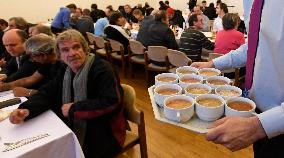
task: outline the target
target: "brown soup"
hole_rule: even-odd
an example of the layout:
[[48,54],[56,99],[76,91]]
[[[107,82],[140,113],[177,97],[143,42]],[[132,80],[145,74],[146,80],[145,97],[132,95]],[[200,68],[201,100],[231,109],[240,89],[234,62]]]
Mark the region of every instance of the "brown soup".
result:
[[168,88],[166,89],[162,89],[155,91],[159,94],[164,95],[170,95],[175,94],[179,92],[177,89],[172,89]]
[[228,103],[228,105],[229,107],[238,111],[249,111],[253,109],[253,108],[249,103],[240,101],[235,101]]
[[183,82],[186,83],[196,83],[200,82],[200,80],[195,78],[185,78],[180,80]]
[[197,101],[197,103],[199,103],[201,105],[209,107],[217,107],[221,105],[222,103],[220,100],[212,98],[204,98]]
[[157,80],[163,82],[171,82],[176,80],[176,78],[174,77],[157,77]]
[[166,105],[171,108],[178,109],[187,108],[185,107],[190,107],[192,104],[190,101],[181,99],[176,99],[174,100],[168,101]]
[[191,70],[187,69],[179,69],[178,72],[182,74],[195,74],[195,72]]
[[193,94],[205,94],[209,93],[209,90],[205,88],[187,88],[187,92]]
[[234,96],[238,96],[241,94],[237,91],[233,90],[227,90],[223,89],[217,92],[219,93],[219,94],[223,96],[230,97]]
[[229,83],[223,80],[221,80],[215,79],[217,80],[213,80],[207,81],[207,82],[214,85],[225,85]]
[[212,71],[201,71],[200,74],[206,76],[210,77],[211,76],[215,76],[219,74],[218,72]]

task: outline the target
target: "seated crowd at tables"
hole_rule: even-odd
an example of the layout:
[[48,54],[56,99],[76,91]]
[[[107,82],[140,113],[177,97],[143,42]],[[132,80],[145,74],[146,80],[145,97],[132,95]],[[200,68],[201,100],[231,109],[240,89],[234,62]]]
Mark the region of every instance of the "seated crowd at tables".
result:
[[[10,117],[11,122],[17,124],[37,116],[50,108],[72,129],[77,128],[78,120],[84,120],[85,126],[84,135],[77,135],[86,157],[111,157],[119,153],[125,140],[126,122],[123,113],[123,106],[122,102],[123,92],[118,76],[109,63],[90,50],[86,32],[108,39],[116,40],[124,46],[124,54],[128,55],[128,47],[131,40],[136,40],[140,42],[146,47],[151,46],[163,46],[169,49],[179,50],[185,54],[194,61],[201,61],[202,48],[207,49],[216,53],[225,54],[240,47],[244,42],[244,35],[237,30],[240,20],[237,14],[227,13],[226,4],[220,2],[217,7],[218,18],[214,20],[214,26],[210,26],[210,20],[204,13],[207,9],[195,4],[187,18],[183,17],[182,11],[172,8],[168,2],[159,1],[160,7],[156,10],[146,3],[144,7],[140,4],[133,8],[128,4],[121,6],[116,12],[110,4],[104,10],[100,10],[96,4],[92,4],[90,9],[80,9],[74,3],[60,8],[50,26],[42,23],[36,24],[30,24],[22,17],[13,17],[6,21],[0,18],[0,51],[2,74],[0,78],[0,91],[14,90],[15,96],[29,97],[28,101],[20,105],[19,109],[15,110]],[[215,44],[202,32],[210,32],[212,27],[216,34]],[[132,38],[131,30],[136,22],[140,26],[136,39]],[[178,28],[182,30],[177,32]]]

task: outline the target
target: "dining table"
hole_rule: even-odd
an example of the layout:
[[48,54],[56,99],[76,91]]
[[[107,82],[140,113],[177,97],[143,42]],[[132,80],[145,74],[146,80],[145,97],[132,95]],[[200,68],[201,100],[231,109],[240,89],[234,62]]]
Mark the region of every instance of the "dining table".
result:
[[[8,118],[5,119],[0,122],[0,158],[66,158],[84,158],[84,155],[78,140],[76,136],[68,126],[53,112],[49,110],[32,119],[26,121],[20,124],[12,124]],[[0,102],[10,99],[16,98],[10,90],[6,92],[0,92]],[[10,106],[0,109],[2,113],[7,112],[9,113],[20,105],[18,104]],[[20,98],[22,102],[26,101],[26,98]]]

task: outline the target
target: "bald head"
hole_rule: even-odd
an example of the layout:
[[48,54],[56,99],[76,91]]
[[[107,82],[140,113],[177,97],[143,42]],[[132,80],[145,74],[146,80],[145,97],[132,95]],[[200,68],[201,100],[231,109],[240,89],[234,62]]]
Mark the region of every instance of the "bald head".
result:
[[8,53],[12,56],[16,57],[20,56],[25,53],[24,43],[28,37],[28,36],[24,31],[17,29],[11,29],[4,33],[2,40],[3,38],[3,43]]

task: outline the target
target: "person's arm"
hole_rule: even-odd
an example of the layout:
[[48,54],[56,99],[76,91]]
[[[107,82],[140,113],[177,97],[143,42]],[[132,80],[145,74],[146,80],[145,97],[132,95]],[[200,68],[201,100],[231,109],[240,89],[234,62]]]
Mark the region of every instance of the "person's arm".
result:
[[178,45],[176,41],[175,36],[172,30],[170,28],[168,29],[167,30],[165,38],[168,46],[168,49],[172,49],[177,50],[178,49]]
[[247,43],[245,43],[237,49],[235,50],[233,50],[226,54],[220,57],[213,59],[213,63],[215,67],[216,68],[221,70],[226,69],[232,68],[236,68],[245,66],[247,58]]
[[9,82],[17,80],[21,78],[22,78],[32,75],[38,68],[38,64],[34,62],[29,61],[29,59],[24,60],[26,61],[22,61],[24,62],[16,72],[10,75],[7,74],[8,78],[7,78],[6,82]]
[[211,42],[202,32],[201,35],[200,33],[201,37],[202,48],[204,48],[208,50],[213,50],[215,46],[213,42]]
[[0,91],[5,91],[10,90],[16,87],[29,87],[39,82],[40,81],[45,77],[38,72],[37,70],[34,74],[28,77],[22,78],[15,81],[10,82],[6,83],[0,84]]
[[70,11],[65,11],[63,14],[63,21],[62,21],[64,25],[65,30],[66,29],[71,28],[70,23],[70,13],[71,15]]
[[280,134],[284,134],[284,121],[282,121],[284,118],[284,103],[283,101],[281,105],[268,110],[262,113],[257,115],[263,127],[268,138],[271,138]]
[[46,84],[41,87],[36,94],[32,95],[27,101],[19,105],[18,109],[28,109],[29,111],[29,115],[24,119],[27,120],[33,118],[50,109],[54,110],[57,114],[58,115],[62,114],[59,112],[61,111],[60,107],[58,100],[58,96],[61,96],[62,90],[60,89],[63,79],[62,75],[64,75],[65,69],[65,67],[62,67],[58,72],[55,78]]

